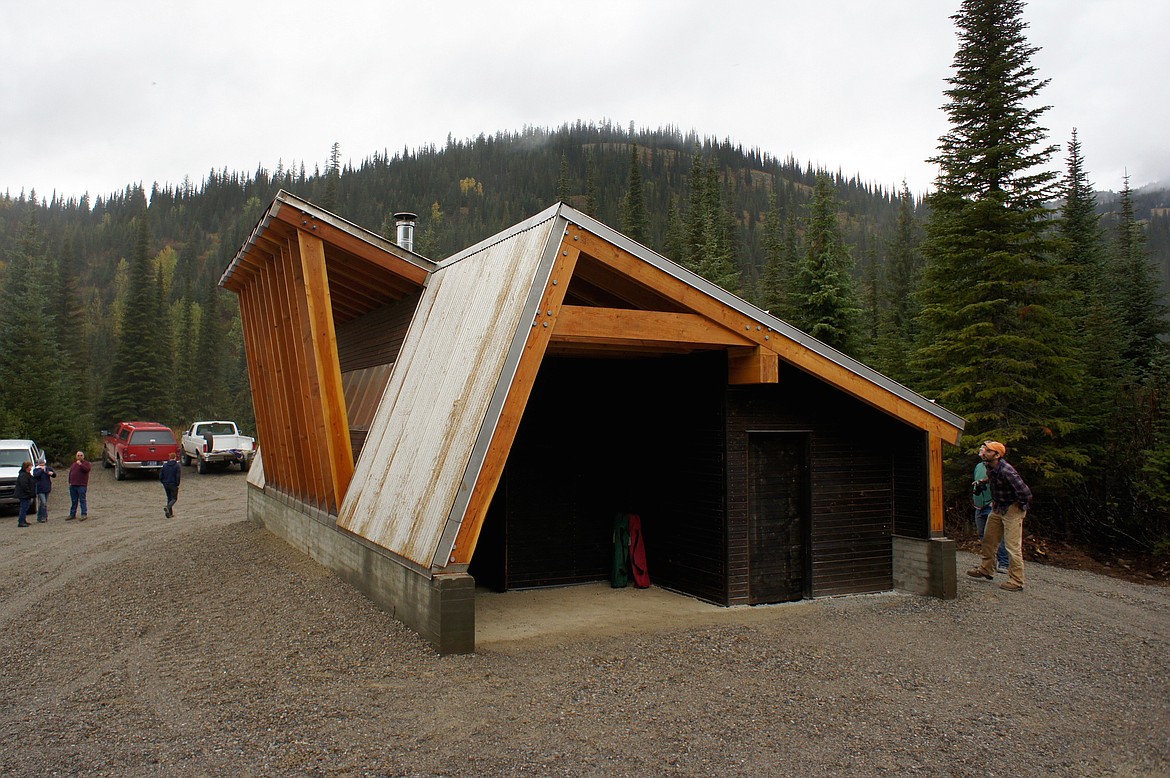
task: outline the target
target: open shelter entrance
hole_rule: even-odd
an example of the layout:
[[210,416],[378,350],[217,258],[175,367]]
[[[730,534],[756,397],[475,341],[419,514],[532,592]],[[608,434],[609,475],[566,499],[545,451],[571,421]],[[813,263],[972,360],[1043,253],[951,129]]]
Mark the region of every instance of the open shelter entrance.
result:
[[689,355],[611,359],[549,357],[543,363],[468,570],[480,584],[498,590],[579,583],[609,579],[612,570],[614,518],[621,513],[641,516],[651,583],[715,602],[725,601],[725,560],[722,393],[726,374],[725,359],[721,351]]

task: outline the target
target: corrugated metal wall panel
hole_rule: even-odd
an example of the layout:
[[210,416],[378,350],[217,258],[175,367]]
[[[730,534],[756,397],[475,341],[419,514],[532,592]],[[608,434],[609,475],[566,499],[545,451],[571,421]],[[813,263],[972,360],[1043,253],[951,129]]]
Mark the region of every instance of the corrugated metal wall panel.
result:
[[516,333],[554,222],[552,218],[441,267],[430,277],[376,414],[354,474],[354,481],[363,488],[350,490],[339,512],[338,525],[425,567],[429,567],[458,492],[461,481],[514,337],[527,337],[527,330]]

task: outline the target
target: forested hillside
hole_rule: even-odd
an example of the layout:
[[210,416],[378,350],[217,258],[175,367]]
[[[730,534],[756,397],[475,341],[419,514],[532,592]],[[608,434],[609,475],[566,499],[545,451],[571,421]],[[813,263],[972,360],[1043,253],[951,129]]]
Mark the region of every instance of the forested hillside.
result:
[[[923,389],[911,359],[917,344],[925,205],[906,191],[896,191],[721,141],[669,128],[641,132],[606,124],[581,124],[447,141],[445,146],[376,153],[355,164],[345,164],[336,145],[321,168],[298,162],[269,171],[210,171],[201,181],[140,187],[92,199],[50,197],[34,192],[0,196],[0,344],[0,436],[33,436],[59,461],[78,445],[93,445],[97,430],[125,417],[149,417],[180,427],[199,417],[232,417],[251,430],[253,421],[235,297],[216,288],[217,280],[279,188],[287,190],[368,229],[393,237],[393,212],[407,210],[420,213],[415,250],[434,259],[444,258],[562,199],[914,388]],[[1095,211],[1103,251],[1112,251],[1118,233],[1140,240],[1128,249],[1151,262],[1162,303],[1170,286],[1170,199],[1165,192],[1129,192],[1101,197]],[[1163,410],[1149,405],[1142,416],[1151,440]],[[1098,188],[1123,189],[1125,182],[1095,182]],[[1062,203],[1049,203],[1056,225]],[[1154,391],[1144,401],[1156,404],[1165,396]]]

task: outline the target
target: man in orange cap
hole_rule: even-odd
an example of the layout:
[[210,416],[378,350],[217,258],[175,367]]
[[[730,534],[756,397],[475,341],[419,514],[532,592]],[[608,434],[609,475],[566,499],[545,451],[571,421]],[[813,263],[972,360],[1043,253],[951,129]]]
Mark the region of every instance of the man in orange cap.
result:
[[1000,540],[1004,539],[1009,558],[1008,571],[1008,580],[1000,584],[1000,588],[1009,591],[1021,591],[1024,587],[1024,570],[1022,552],[1022,524],[1032,500],[1032,492],[1013,466],[1003,459],[1006,453],[1006,446],[998,441],[985,441],[978,452],[986,467],[992,498],[992,510],[988,518],[981,550],[982,562],[980,566],[967,571],[968,576],[993,580],[995,569],[995,553]]

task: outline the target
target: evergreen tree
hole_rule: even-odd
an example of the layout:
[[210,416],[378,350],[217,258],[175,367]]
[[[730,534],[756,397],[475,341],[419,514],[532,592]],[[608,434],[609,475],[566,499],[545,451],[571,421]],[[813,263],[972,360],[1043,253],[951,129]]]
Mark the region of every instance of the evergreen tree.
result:
[[1021,15],[1023,0],[964,0],[955,19],[960,40],[944,108],[952,127],[939,141],[937,190],[929,198],[921,322],[922,340],[914,361],[925,391],[968,419],[963,447],[970,452],[981,437],[1002,440],[1012,451],[1012,460],[1034,487],[1066,486],[1078,480],[1087,458],[1068,441],[1074,426],[1068,404],[1080,381],[1070,331],[1058,308],[1060,289],[1046,202],[1052,198],[1054,173],[1043,167],[1058,147],[1043,144],[1046,130],[1037,123],[1047,108],[1026,106],[1048,82],[1038,79],[1030,61],[1037,49],[1027,44]]
[[220,418],[229,406],[229,400],[226,379],[228,364],[225,333],[221,310],[221,291],[217,285],[208,288],[204,299],[195,355],[196,364],[200,366],[201,389],[196,414],[199,418]]
[[785,217],[775,184],[769,194],[769,207],[765,220],[762,240],[765,262],[758,295],[758,303],[760,307],[778,316],[787,316],[789,291],[795,266],[786,250],[785,233]]
[[572,189],[568,161],[566,155],[562,153],[560,161],[560,165],[557,186],[557,200],[563,203],[570,204],[571,193]]
[[884,307],[880,318],[876,353],[877,366],[882,372],[903,383],[910,383],[912,377],[909,367],[909,360],[917,337],[915,322],[919,312],[916,294],[921,278],[923,261],[919,247],[921,242],[920,229],[914,214],[914,200],[904,180],[899,197],[899,211],[894,233],[887,242],[884,272]]
[[335,212],[338,207],[338,194],[340,178],[340,146],[339,142],[334,142],[331,149],[329,165],[325,175],[325,192],[320,206],[328,211]]
[[1122,355],[1126,341],[1114,309],[1104,261],[1103,238],[1094,190],[1086,171],[1075,127],[1068,148],[1066,172],[1061,184],[1058,256],[1064,269],[1061,314],[1073,326],[1078,344],[1083,375],[1081,392],[1071,401],[1078,428],[1071,438],[1090,461],[1102,463],[1094,478],[1084,480],[1077,496],[1062,513],[1064,524],[1060,529],[1065,535],[1096,536],[1098,526],[1117,514],[1117,506],[1134,502],[1123,496],[1133,488],[1134,470],[1141,466],[1132,429],[1134,410],[1129,394]]
[[92,432],[94,405],[92,395],[89,343],[85,309],[83,305],[80,287],[81,267],[72,240],[67,238],[58,257],[54,294],[55,298],[53,322],[61,356],[66,403],[76,409],[81,445]]
[[176,384],[174,397],[176,417],[185,421],[196,419],[199,409],[199,400],[202,393],[202,371],[196,361],[196,344],[201,311],[200,306],[189,298],[183,298],[177,303],[174,324],[176,346],[175,351],[174,372]]
[[68,401],[76,395],[71,392],[55,335],[55,326],[49,303],[49,292],[54,270],[44,248],[35,215],[30,211],[10,256],[4,284],[0,288],[0,383],[0,425],[11,437],[35,439],[50,457],[65,461],[69,452],[84,442],[82,415],[76,404]]
[[668,200],[667,215],[663,253],[668,259],[681,264],[686,251],[686,232],[684,222],[679,209],[677,198],[672,194]]
[[1124,344],[1123,356],[1135,376],[1145,376],[1166,349],[1166,342],[1160,338],[1168,332],[1167,308],[1162,302],[1155,269],[1149,261],[1143,225],[1136,219],[1128,176],[1126,176],[1120,199],[1120,212],[1112,277],[1116,310],[1120,311],[1121,323],[1128,341]]
[[430,259],[442,259],[441,246],[444,232],[445,222],[444,213],[438,201],[434,201],[431,206],[430,217],[424,228],[419,234],[415,244],[415,252]]
[[648,218],[644,200],[644,189],[640,158],[637,143],[632,143],[629,173],[627,185],[627,194],[623,201],[621,218],[622,230],[626,235],[640,243],[645,244],[647,239]]
[[690,202],[686,218],[686,242],[682,264],[713,283],[734,293],[740,292],[739,271],[735,263],[735,248],[728,226],[728,218],[724,208],[718,170],[714,161],[707,162],[697,149],[692,166]]
[[586,153],[586,166],[585,199],[584,210],[586,214],[596,217],[598,205],[597,198],[597,186],[594,156],[592,149],[589,149]]
[[817,177],[805,233],[806,255],[793,280],[792,299],[794,325],[830,346],[846,353],[855,353],[858,346],[858,319],[861,311],[852,284],[850,255],[840,236],[837,201],[834,187],[826,173]]
[[102,399],[99,419],[103,425],[111,427],[120,421],[139,420],[161,420],[156,416],[166,385],[166,374],[170,361],[170,353],[163,353],[158,324],[158,304],[156,279],[149,253],[150,235],[147,214],[144,206],[139,217],[137,235],[129,264],[128,288],[109,376]]

